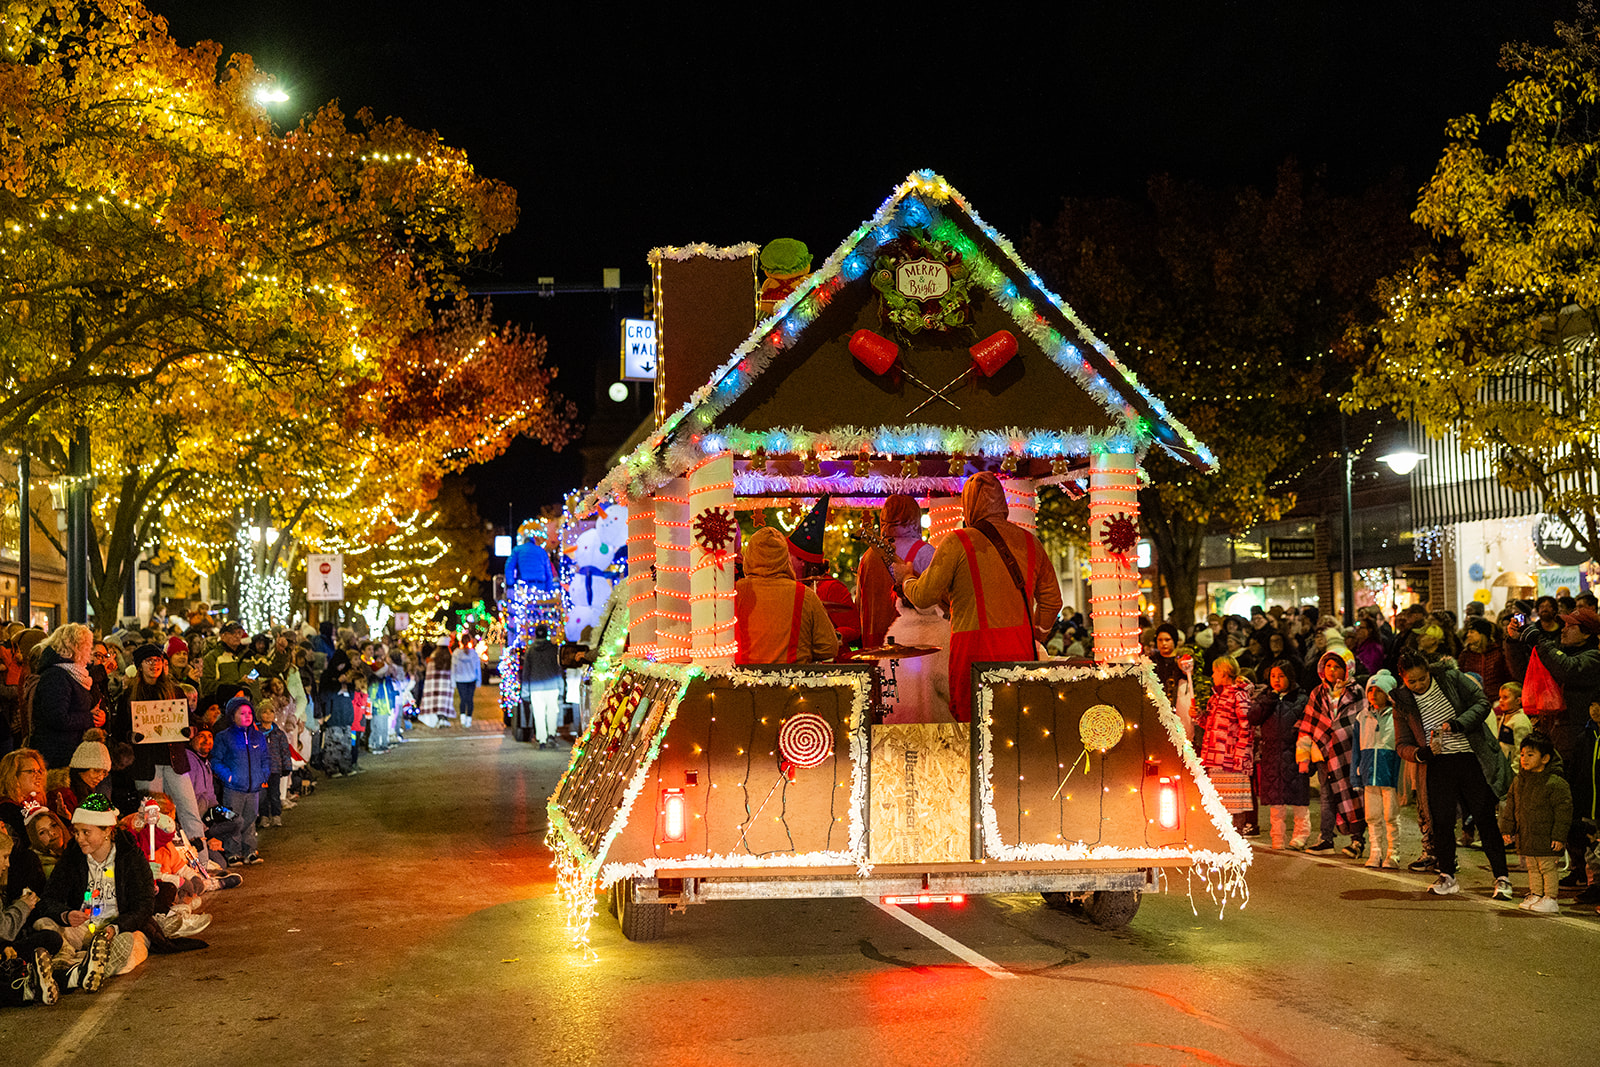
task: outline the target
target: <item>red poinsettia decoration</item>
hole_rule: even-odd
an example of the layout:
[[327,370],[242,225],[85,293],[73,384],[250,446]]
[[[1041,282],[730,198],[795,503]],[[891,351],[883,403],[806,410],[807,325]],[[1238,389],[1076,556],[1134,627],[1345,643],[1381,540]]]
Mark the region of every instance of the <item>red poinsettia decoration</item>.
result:
[[1106,520],[1102,533],[1102,540],[1107,550],[1114,555],[1124,558],[1134,551],[1139,536],[1139,530],[1135,519],[1124,512],[1118,512]]
[[695,541],[704,551],[713,557],[718,568],[722,569],[731,553],[731,548],[737,533],[737,521],[730,510],[722,507],[711,507],[700,513],[694,523]]

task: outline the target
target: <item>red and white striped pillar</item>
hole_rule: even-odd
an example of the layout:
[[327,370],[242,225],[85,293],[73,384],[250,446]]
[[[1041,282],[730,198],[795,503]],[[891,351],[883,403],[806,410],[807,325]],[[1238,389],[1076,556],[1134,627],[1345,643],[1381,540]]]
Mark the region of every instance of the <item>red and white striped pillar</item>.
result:
[[[1101,663],[1134,662],[1139,656],[1137,540],[1139,517],[1137,497],[1139,470],[1136,456],[1126,453],[1108,453],[1091,455],[1089,474],[1089,509],[1090,573],[1089,612],[1093,633],[1094,658]],[[1133,543],[1126,542],[1131,533]]]
[[[688,476],[688,509],[692,523],[701,523],[700,533],[691,525],[691,569],[689,574],[691,658],[694,662],[711,666],[733,666],[736,650],[734,605],[736,572],[734,554],[737,550],[733,463],[731,454],[721,453],[704,459]],[[728,522],[733,526],[720,552],[707,548],[704,532]]]

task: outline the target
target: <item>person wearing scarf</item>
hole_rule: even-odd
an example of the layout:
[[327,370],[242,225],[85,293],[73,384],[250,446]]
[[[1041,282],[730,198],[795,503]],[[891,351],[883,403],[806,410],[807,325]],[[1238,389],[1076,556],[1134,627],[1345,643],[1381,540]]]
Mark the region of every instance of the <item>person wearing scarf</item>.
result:
[[[1008,506],[1003,488],[994,473],[983,472],[970,477],[963,487],[962,502],[965,527],[943,538],[926,570],[917,575],[906,563],[896,563],[896,577],[903,577],[906,600],[922,609],[948,598],[952,609],[952,634],[950,651],[951,711],[956,722],[970,722],[972,699],[969,669],[974,662],[1036,660],[1036,643],[1047,636],[1061,609],[1062,600],[1057,577],[1042,546],[1032,533],[1008,521]],[[1023,581],[1020,590],[1007,563],[1007,554],[1016,563]]]
[[88,669],[94,645],[92,631],[82,624],[68,623],[62,625],[45,640],[40,654],[39,677],[33,703],[32,747],[41,753],[50,769],[67,767],[86,729],[105,726],[106,712],[98,706],[92,691],[93,681]]

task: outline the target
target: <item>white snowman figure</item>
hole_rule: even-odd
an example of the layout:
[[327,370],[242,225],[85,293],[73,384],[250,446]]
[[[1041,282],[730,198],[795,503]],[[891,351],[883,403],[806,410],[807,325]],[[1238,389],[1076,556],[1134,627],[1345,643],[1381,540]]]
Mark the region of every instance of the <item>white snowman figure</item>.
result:
[[624,567],[612,565],[624,559],[627,537],[627,512],[623,507],[610,507],[595,525],[578,536],[571,558],[574,566],[571,576],[570,592],[571,608],[566,621],[566,636],[568,641],[578,641],[584,629],[595,626],[616,582],[622,579]]

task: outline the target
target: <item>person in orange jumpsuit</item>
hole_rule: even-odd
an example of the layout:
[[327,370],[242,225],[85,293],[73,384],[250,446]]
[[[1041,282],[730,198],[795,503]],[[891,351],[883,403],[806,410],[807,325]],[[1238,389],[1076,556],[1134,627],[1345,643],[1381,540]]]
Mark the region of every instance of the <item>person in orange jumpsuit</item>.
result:
[[[864,648],[882,647],[886,633],[897,617],[895,583],[889,564],[877,547],[868,547],[861,558],[857,573],[857,597]],[[920,521],[921,512],[913,498],[907,495],[893,495],[886,499],[881,512],[880,530],[884,538],[892,544],[899,561],[910,566],[913,572],[925,570],[934,558],[934,548],[922,537]]]
[[848,587],[829,573],[826,558],[823,553],[823,543],[830,496],[825,493],[788,536],[789,551],[794,575],[814,590],[825,608],[841,644],[856,648],[861,638],[860,617]]
[[735,613],[738,663],[801,663],[829,661],[837,654],[838,638],[818,594],[794,578],[790,562],[790,547],[778,530],[764,526],[745,540],[743,552],[744,577],[736,583]]
[[927,608],[948,596],[952,606],[950,661],[951,713],[957,722],[971,721],[971,665],[978,662],[1036,660],[1035,642],[1043,640],[1063,606],[1058,580],[1044,549],[1033,534],[1008,521],[1008,506],[1003,488],[994,474],[984,471],[969,478],[961,492],[965,527],[944,537],[927,569],[915,577],[907,564],[896,563],[897,575],[904,576],[905,599],[919,608]]

